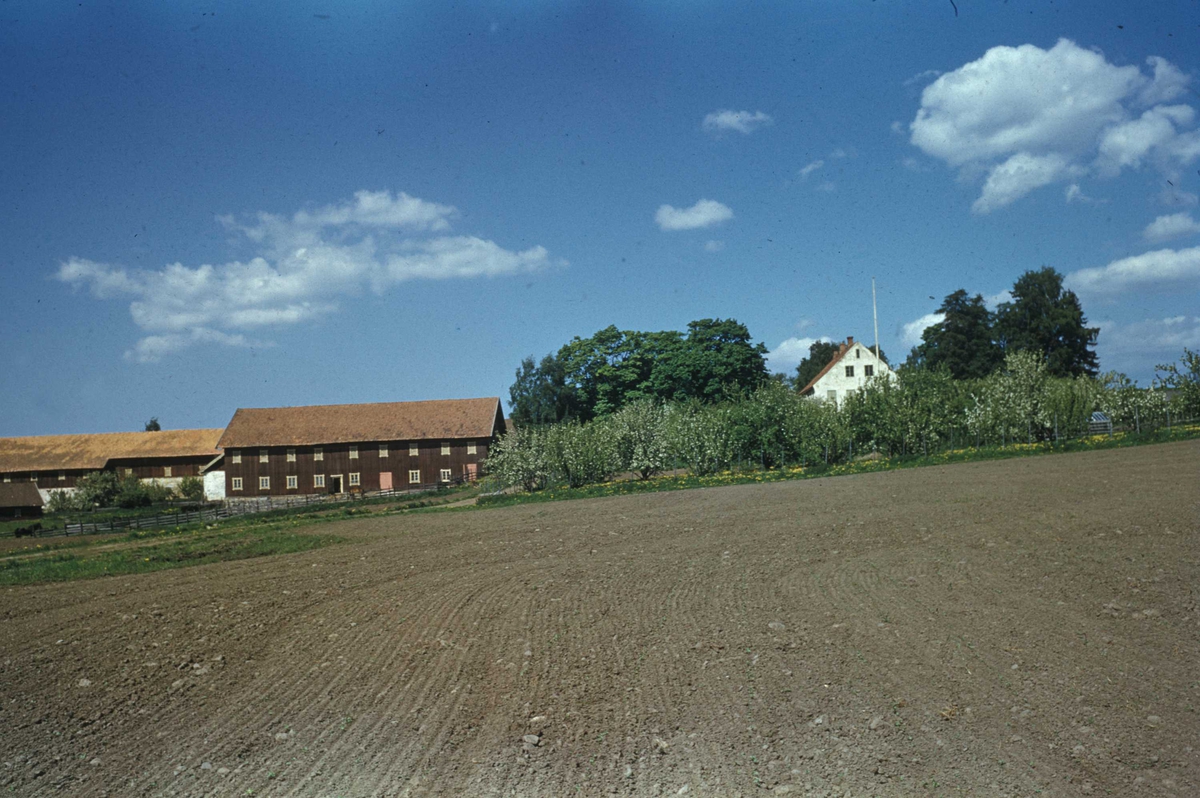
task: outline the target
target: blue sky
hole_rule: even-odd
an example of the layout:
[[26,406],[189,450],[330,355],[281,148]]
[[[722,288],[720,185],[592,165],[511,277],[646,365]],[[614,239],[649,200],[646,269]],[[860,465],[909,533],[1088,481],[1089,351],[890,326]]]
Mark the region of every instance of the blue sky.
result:
[[520,362],[613,323],[624,329],[682,329],[693,318],[735,317],[772,350],[772,367],[790,371],[815,337],[872,339],[870,278],[878,279],[881,346],[901,360],[944,296],[960,287],[998,300],[1025,269],[1054,266],[1079,293],[1090,322],[1101,324],[1100,365],[1148,382],[1154,365],[1200,345],[1200,159],[1197,3],[957,2],[838,2],[760,4],[575,2],[202,4],[9,2],[0,5],[0,297],[1,436],[137,429],[152,415],[171,428],[224,425],[236,407],[502,395]]

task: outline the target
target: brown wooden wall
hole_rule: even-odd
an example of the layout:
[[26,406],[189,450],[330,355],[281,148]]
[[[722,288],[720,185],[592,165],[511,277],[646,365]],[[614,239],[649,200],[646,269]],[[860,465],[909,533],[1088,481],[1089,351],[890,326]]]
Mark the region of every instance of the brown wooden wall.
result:
[[[114,471],[123,478],[130,470],[138,479],[164,478],[166,466],[172,469],[171,477],[200,476],[200,468],[212,460],[213,456],[208,455],[196,457],[152,458],[109,461],[105,470]],[[39,489],[51,489],[74,488],[81,477],[94,471],[89,469],[59,470],[30,472],[26,471],[0,474],[0,480],[14,482],[35,481]],[[66,479],[59,479],[61,473]],[[31,475],[37,478],[31,480]]]
[[[267,447],[268,463],[260,463],[260,448],[227,449],[224,460],[227,498],[313,494],[329,492],[333,489],[331,476],[341,474],[343,492],[359,487],[364,491],[380,490],[380,473],[390,471],[393,476],[393,488],[409,489],[409,470],[420,470],[420,484],[431,485],[440,482],[440,469],[450,469],[452,478],[462,476],[468,463],[480,466],[486,459],[490,440],[476,439],[477,454],[467,454],[469,440],[451,439],[449,455],[441,455],[441,441],[418,441],[418,456],[409,455],[409,441],[387,441],[388,457],[379,457],[379,441],[358,443],[358,459],[349,458],[350,444],[333,444],[322,446],[323,460],[314,460],[314,446],[294,447]],[[326,475],[325,488],[315,487],[313,478],[316,474]],[[297,476],[297,488],[287,489],[288,475]],[[350,485],[350,473],[360,473],[360,485]],[[269,488],[259,489],[259,477],[269,477]],[[289,462],[286,457],[289,448],[295,451],[295,462]],[[242,478],[242,488],[236,491],[233,486],[235,478]],[[235,463],[235,454],[241,454],[241,463]]]

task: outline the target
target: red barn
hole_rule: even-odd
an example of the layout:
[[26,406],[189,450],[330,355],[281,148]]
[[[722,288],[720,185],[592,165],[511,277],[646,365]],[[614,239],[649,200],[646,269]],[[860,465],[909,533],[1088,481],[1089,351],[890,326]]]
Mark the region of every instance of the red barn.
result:
[[246,409],[238,409],[217,444],[223,450],[227,498],[372,491],[436,485],[476,477],[495,437],[506,430],[499,398],[493,398]]

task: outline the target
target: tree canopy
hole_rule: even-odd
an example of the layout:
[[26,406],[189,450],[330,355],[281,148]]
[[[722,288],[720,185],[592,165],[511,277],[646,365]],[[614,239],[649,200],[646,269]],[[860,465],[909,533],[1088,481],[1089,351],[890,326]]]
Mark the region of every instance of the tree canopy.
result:
[[1018,352],[1031,352],[1041,357],[1051,377],[1094,376],[1099,372],[1095,348],[1100,328],[1088,327],[1078,298],[1072,291],[1063,289],[1063,277],[1052,267],[1027,271],[1018,278],[1011,291],[1012,299],[999,305],[995,313],[990,312],[979,294],[972,297],[961,289],[947,296],[939,309],[945,319],[923,330],[922,342],[910,354],[908,365],[933,369],[945,368],[957,379],[980,378],[992,373],[1003,361],[1006,355]]
[[748,329],[734,319],[703,319],[689,323],[686,335],[677,331],[623,331],[612,325],[587,338],[576,337],[536,365],[533,356],[524,359],[510,391],[512,417],[520,424],[545,424],[572,418],[584,420],[607,415],[640,400],[713,401],[729,390],[751,390],[766,380],[765,345],[753,343]]
[[802,390],[812,379],[816,377],[825,366],[839,352],[839,344],[831,341],[824,341],[818,340],[809,346],[809,355],[801,361],[797,368],[795,379],[796,390]]
[[161,431],[161,427],[157,417],[153,417],[145,423],[144,431],[151,432]]

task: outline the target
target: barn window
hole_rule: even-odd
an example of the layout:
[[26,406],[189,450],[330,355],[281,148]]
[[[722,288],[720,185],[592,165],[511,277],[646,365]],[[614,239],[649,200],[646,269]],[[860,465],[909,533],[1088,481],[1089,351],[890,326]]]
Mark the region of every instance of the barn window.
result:
[[421,480],[419,470],[409,470],[409,480],[410,484],[419,484]]
[[477,446],[476,442],[472,441],[467,443],[466,448],[466,454],[473,455],[477,454]]
[[845,367],[845,377],[854,377],[854,366],[850,365]]
[[419,456],[419,449],[418,444],[414,442],[409,444],[409,456]]
[[3,478],[3,482],[6,483],[11,483],[11,476],[6,474]]
[[293,490],[298,488],[298,477],[295,475],[288,475],[286,479],[287,489]]
[[315,474],[314,477],[314,487],[321,488],[325,487],[325,474]]
[[163,477],[172,477],[172,466],[163,466]]
[[384,443],[379,445],[379,458],[387,458],[389,455],[389,451],[388,444]]
[[353,472],[349,474],[349,486],[361,486],[361,476],[359,472]]
[[65,481],[66,479],[66,473],[62,471],[60,471],[58,475],[58,480],[61,481]]
[[268,490],[270,487],[270,478],[267,476],[259,476],[259,490]]
[[296,450],[293,448],[288,448],[286,454],[286,462],[296,462]]
[[313,457],[314,461],[323,461],[323,447],[314,447],[313,452]]
[[444,457],[450,455],[451,451],[451,444],[448,442],[442,442],[441,447],[441,453]]
[[451,481],[452,473],[451,469],[445,468],[440,470],[440,480],[443,482],[447,482]]
[[259,454],[259,463],[269,463],[269,453],[267,449],[260,449]]
[[872,377],[874,373],[873,365],[864,365],[864,377]]
[[133,469],[131,468],[124,468],[124,473],[126,477],[132,477],[133,475]]
[[233,477],[232,480],[232,490],[239,491],[243,489],[243,478],[239,477]]
[[230,453],[231,459],[232,464],[242,464],[242,456],[240,450],[232,450]]
[[31,472],[30,475],[30,481],[35,482],[36,482],[37,478],[37,473],[35,472]]
[[358,459],[359,454],[357,445],[351,445],[349,448],[349,459]]

